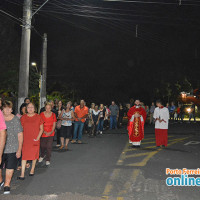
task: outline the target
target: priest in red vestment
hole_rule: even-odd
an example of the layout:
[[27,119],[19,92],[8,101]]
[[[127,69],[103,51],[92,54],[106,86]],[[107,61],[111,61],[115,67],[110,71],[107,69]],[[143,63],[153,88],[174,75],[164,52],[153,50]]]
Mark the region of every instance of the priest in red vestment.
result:
[[133,144],[134,147],[140,147],[141,141],[144,137],[144,126],[146,118],[146,113],[145,109],[141,107],[140,102],[140,100],[136,100],[134,106],[130,108],[127,114],[129,122],[128,123],[128,128],[127,126],[129,137],[129,142]]

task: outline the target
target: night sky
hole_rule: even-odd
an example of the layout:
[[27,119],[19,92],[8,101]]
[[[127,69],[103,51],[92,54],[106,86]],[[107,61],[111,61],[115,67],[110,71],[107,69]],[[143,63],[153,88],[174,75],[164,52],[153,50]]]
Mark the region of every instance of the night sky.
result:
[[[186,76],[192,84],[194,88],[199,87],[200,65],[200,1],[182,1],[182,6],[175,0],[155,0],[153,4],[148,4],[149,1],[127,2],[108,2],[99,0],[85,1],[72,0],[68,1],[64,0],[50,0],[34,17],[32,21],[33,28],[31,42],[31,61],[35,61],[40,65],[42,39],[38,34],[48,33],[48,91],[60,89],[52,86],[56,81],[58,84],[64,85],[79,91],[80,96],[90,102],[107,103],[113,100],[120,102],[127,102],[132,97],[141,99],[147,103],[154,99],[154,90],[162,81],[171,83],[184,79]],[[22,16],[22,0],[3,0],[1,3],[1,9],[21,18]],[[17,37],[20,42],[21,29],[20,26],[15,25],[15,34],[11,37]],[[45,1],[40,0],[34,1],[34,10]],[[9,17],[1,14],[1,19]]]

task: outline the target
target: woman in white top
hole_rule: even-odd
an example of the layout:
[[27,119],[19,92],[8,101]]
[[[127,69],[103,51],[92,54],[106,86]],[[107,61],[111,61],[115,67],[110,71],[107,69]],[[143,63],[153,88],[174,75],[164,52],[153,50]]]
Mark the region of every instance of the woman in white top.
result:
[[95,103],[92,103],[91,106],[90,110],[89,108],[88,119],[87,128],[88,136],[91,136],[92,132],[92,124],[93,126],[92,119],[92,113],[95,107]]
[[91,117],[93,126],[92,131],[92,136],[95,135],[96,136],[98,124],[99,123],[100,115],[99,116],[100,111],[98,109],[98,105],[97,104],[92,112],[92,113]]
[[68,102],[66,108],[66,110],[63,109],[60,115],[59,114],[59,119],[62,120],[60,136],[61,145],[59,149],[64,149],[64,139],[65,141],[65,150],[68,150],[68,145],[70,137],[71,139],[72,131],[72,121],[74,121],[74,113],[72,109],[71,111],[71,104],[72,103]]

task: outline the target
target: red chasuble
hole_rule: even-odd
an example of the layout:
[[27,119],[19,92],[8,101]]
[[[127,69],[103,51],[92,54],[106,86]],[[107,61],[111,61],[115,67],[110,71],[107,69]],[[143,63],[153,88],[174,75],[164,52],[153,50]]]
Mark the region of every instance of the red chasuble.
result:
[[[144,137],[144,125],[146,118],[146,111],[141,106],[138,108],[135,107],[137,106],[134,106],[130,108],[127,114],[129,122],[128,125],[127,130],[128,128],[129,140],[132,142],[140,142]],[[140,118],[142,117],[136,118],[132,116],[135,114],[137,113],[142,116],[143,120]]]

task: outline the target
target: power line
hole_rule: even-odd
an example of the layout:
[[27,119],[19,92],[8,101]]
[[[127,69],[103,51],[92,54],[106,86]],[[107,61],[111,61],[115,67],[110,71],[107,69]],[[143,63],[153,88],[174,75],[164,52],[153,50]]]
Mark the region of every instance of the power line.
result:
[[41,35],[39,32],[40,31],[37,31],[35,27],[32,27],[32,28],[38,36],[42,38],[43,39],[42,33]]
[[18,21],[18,22],[22,22],[22,20],[17,18],[14,16],[1,9],[0,8],[0,12]]
[[[166,46],[166,43],[163,43],[163,41],[159,39],[154,36],[150,36],[147,34],[145,35],[149,37],[149,40],[159,43],[161,42],[162,44]],[[132,37],[134,36],[132,35],[136,33],[134,32],[129,31],[131,32],[129,33],[128,34],[129,30],[128,32],[126,28],[126,32],[125,30],[119,30],[119,27],[116,28],[118,28],[117,30],[123,32],[125,34],[127,34]],[[109,23],[106,25],[110,24],[112,27],[110,28],[115,28],[115,30],[117,29],[114,27],[119,26],[119,25],[113,23]],[[101,23],[97,21],[98,20],[88,18],[93,21],[94,20],[96,21],[94,22]],[[55,13],[60,14],[60,13],[55,11]],[[66,10],[66,9],[62,7],[62,9]],[[76,14],[74,11],[73,13],[76,15]],[[85,17],[89,17],[87,16],[89,15],[85,16]],[[101,19],[99,20],[103,20],[105,19]],[[55,5],[57,4],[52,4]],[[140,31],[143,32],[145,31]],[[65,14],[67,14],[66,12]],[[104,23],[103,25],[105,25]],[[63,18],[62,19],[63,21]]]
[[50,0],[47,0],[32,14],[32,18],[45,4]]
[[[132,3],[147,4],[152,4],[167,5],[180,5],[179,2],[175,3],[171,2],[163,2],[159,1],[161,2],[153,1],[147,1],[131,0],[105,0],[103,1],[111,2],[115,2],[128,3]],[[200,4],[196,4],[192,3],[193,4],[189,3],[181,3],[181,5],[192,6],[200,6]]]

